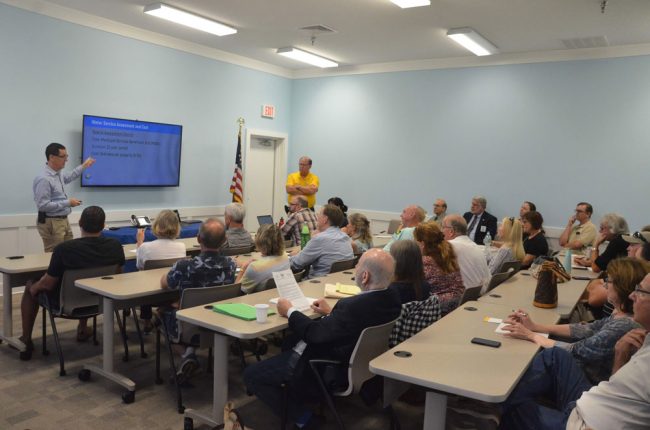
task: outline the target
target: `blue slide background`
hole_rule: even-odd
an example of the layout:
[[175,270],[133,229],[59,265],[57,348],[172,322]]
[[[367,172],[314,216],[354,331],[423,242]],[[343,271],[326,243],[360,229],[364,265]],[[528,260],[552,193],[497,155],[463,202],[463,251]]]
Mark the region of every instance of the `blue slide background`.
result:
[[85,114],[83,132],[83,160],[90,156],[97,160],[93,166],[85,171],[82,177],[82,186],[178,186],[179,178],[182,126],[90,116]]

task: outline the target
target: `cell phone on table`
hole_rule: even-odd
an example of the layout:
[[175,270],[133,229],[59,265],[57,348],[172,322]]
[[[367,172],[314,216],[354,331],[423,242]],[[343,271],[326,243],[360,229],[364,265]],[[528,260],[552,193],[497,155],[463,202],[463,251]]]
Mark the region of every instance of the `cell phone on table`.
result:
[[471,343],[482,345],[490,347],[497,348],[501,346],[501,342],[482,338],[481,338],[476,337],[471,340]]
[[585,276],[575,275],[571,277],[576,280],[591,280],[592,278],[588,276]]

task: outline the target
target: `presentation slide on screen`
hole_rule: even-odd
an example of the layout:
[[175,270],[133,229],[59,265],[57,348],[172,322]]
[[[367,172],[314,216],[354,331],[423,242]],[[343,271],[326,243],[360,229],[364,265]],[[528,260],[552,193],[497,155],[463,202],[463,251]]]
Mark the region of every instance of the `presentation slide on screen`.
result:
[[179,181],[180,157],[182,133],[183,126],[89,116],[84,116],[83,137],[83,158],[92,157],[96,159],[96,163],[82,174],[82,186],[177,186]]

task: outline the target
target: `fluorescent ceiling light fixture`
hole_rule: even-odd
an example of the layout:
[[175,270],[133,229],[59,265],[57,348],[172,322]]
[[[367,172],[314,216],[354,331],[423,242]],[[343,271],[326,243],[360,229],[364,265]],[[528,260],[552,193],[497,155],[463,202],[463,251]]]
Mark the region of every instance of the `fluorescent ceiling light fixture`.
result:
[[289,58],[319,67],[324,68],[338,67],[338,63],[328,59],[308,52],[303,50],[292,47],[286,47],[277,49],[276,53]]
[[393,3],[402,8],[409,8],[425,6],[430,6],[431,2],[430,0],[389,0]]
[[237,29],[206,18],[170,6],[163,3],[155,3],[149,5],[144,8],[144,13],[196,29],[210,33],[219,36],[223,36],[237,33]]
[[470,27],[464,27],[462,28],[456,28],[448,30],[447,36],[471,52],[478,56],[482,56],[491,55],[499,53],[498,48]]

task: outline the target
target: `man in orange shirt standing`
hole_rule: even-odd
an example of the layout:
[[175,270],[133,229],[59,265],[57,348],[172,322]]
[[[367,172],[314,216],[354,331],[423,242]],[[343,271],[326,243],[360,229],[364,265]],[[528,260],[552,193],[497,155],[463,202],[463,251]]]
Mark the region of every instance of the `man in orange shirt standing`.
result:
[[310,172],[312,161],[309,157],[304,156],[299,159],[299,170],[300,171],[288,174],[286,185],[286,191],[288,194],[288,203],[291,204],[292,197],[297,195],[304,196],[307,198],[309,209],[313,209],[316,202],[316,194],[319,188],[319,178],[314,174]]

